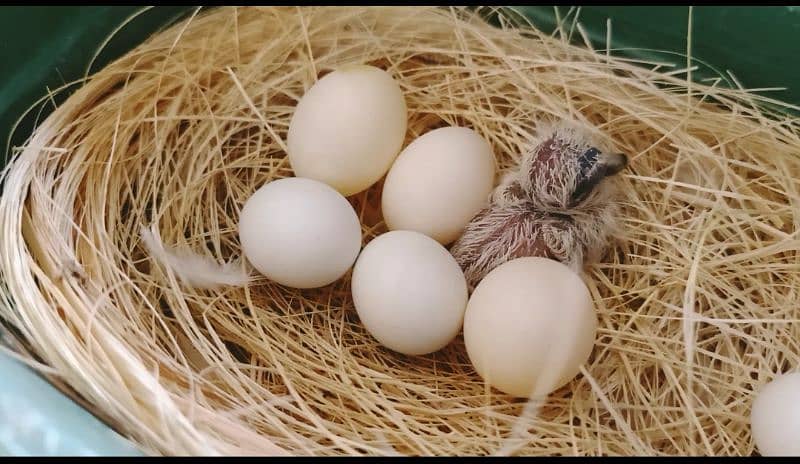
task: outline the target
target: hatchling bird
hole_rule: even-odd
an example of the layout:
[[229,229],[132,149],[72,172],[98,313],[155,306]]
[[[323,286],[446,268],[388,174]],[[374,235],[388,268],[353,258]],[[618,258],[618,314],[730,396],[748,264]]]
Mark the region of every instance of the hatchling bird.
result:
[[499,265],[517,258],[535,256],[558,260],[579,273],[586,261],[600,259],[617,230],[617,187],[612,178],[628,165],[627,155],[610,151],[593,136],[587,128],[571,123],[560,123],[543,130],[535,147],[522,158],[517,168],[507,174],[493,192],[488,206],[475,215],[451,249],[453,255],[465,273],[469,287],[473,289],[484,276]]

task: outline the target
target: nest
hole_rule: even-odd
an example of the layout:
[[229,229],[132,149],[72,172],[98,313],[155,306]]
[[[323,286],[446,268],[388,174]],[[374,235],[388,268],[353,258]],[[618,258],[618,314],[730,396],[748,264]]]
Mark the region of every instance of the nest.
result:
[[[495,27],[471,10],[414,7],[251,7],[211,9],[165,30],[90,77],[39,126],[6,168],[0,210],[0,270],[5,296],[0,314],[15,334],[19,353],[147,452],[155,454],[430,455],[518,454],[533,455],[748,455],[754,452],[748,424],[753,391],[777,374],[800,367],[798,292],[800,288],[800,127],[796,121],[763,108],[768,99],[737,88],[722,88],[719,79],[701,84],[687,79],[688,70],[627,60],[539,32],[506,10]],[[319,290],[289,290],[262,278],[240,288],[194,290],[152,259],[141,240],[140,228],[155,223],[165,245],[188,249],[221,263],[242,258],[236,228],[239,211],[248,196],[267,181],[293,175],[284,152],[288,123],[298,99],[323,74],[346,63],[367,63],[386,69],[402,84],[410,114],[406,143],[432,129],[452,124],[473,128],[491,143],[501,172],[511,168],[529,147],[530,134],[546,121],[570,119],[594,126],[632,159],[622,179],[624,237],[602,261],[586,268],[586,278],[600,321],[595,350],[579,376],[538,404],[507,397],[488,387],[473,370],[460,338],[435,355],[406,357],[382,348],[360,325],[350,298],[349,277]],[[350,198],[363,223],[364,244],[386,230],[380,214],[380,184]]]

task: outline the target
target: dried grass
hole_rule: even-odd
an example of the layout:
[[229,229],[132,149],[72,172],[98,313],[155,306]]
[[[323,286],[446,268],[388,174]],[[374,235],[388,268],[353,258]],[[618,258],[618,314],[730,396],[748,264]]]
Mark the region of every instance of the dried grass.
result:
[[[767,99],[742,90],[687,82],[687,72],[656,63],[646,66],[568,43],[564,38],[511,26],[508,15],[498,29],[464,10],[413,7],[224,7],[201,13],[157,35],[92,76],[39,126],[4,173],[5,191],[0,202],[0,276],[6,288],[1,314],[36,355],[99,414],[149,452],[159,454],[444,454],[610,455],[655,454],[747,455],[754,452],[748,422],[753,390],[777,373],[800,368],[800,253],[800,132],[797,120],[758,109]],[[633,160],[624,177],[624,239],[603,262],[586,270],[600,321],[596,349],[580,375],[539,406],[503,396],[485,386],[471,367],[460,339],[433,356],[405,357],[381,348],[360,326],[349,295],[349,277],[321,290],[296,291],[259,279],[242,288],[193,290],[149,256],[138,232],[154,222],[165,244],[192,250],[220,263],[241,259],[236,229],[238,213],[247,196],[267,181],[291,175],[283,142],[295,103],[323,72],[352,61],[385,67],[403,86],[410,114],[407,142],[436,126],[459,124],[474,128],[493,145],[500,169],[509,169],[528,146],[529,135],[544,122],[568,118],[594,125]],[[351,198],[363,224],[365,243],[383,231],[378,186]]]

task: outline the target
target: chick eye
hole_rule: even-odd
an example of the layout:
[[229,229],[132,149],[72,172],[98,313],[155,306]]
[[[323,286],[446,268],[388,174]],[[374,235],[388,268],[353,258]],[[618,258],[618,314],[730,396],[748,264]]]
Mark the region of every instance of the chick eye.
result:
[[579,175],[577,176],[575,189],[572,195],[571,201],[573,205],[581,202],[589,195],[596,184],[602,176],[601,172],[595,169],[600,153],[596,148],[591,148],[578,157],[579,171]]
[[578,160],[580,172],[581,177],[585,177],[589,172],[596,164],[600,155],[600,151],[595,148],[590,148],[579,157]]

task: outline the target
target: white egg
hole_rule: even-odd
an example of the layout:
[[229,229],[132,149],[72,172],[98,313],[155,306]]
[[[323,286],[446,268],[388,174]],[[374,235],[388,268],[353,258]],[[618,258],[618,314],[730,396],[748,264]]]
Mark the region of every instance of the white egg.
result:
[[778,376],[760,389],[752,405],[751,416],[751,432],[759,452],[763,456],[800,456],[800,372],[795,372]]
[[314,180],[302,178],[286,178],[267,183],[255,192],[246,202],[240,214],[239,235],[244,254],[250,263],[261,273],[277,283],[294,288],[314,288],[328,285],[343,276],[353,264],[361,248],[361,228],[358,216],[347,199],[328,185]]
[[314,179],[328,184],[346,196],[365,190],[384,176],[401,149],[407,126],[407,109],[404,97],[398,84],[387,72],[375,67],[363,65],[348,65],[340,68],[324,76],[307,91],[297,105],[289,126],[287,141],[289,160],[296,176]]
[[353,269],[352,282],[352,294],[355,307],[363,326],[385,347],[407,355],[421,355],[436,351],[447,345],[460,332],[468,296],[466,281],[462,271],[450,253],[439,243],[427,236],[413,231],[392,231],[379,236],[366,245]]
[[556,261],[537,257],[525,257],[506,262],[489,273],[478,285],[469,300],[464,319],[464,337],[467,353],[478,374],[489,384],[501,391],[517,397],[538,397],[549,393],[565,384],[579,373],[581,364],[586,362],[593,348],[598,323],[589,291],[579,276],[566,266]]
[[428,132],[415,140],[399,154],[385,180],[382,196],[382,209],[384,220],[390,230],[414,230],[425,234],[446,245],[458,238],[474,215],[488,204],[494,181],[495,163],[491,147],[481,136],[471,129],[462,127],[445,127]]

